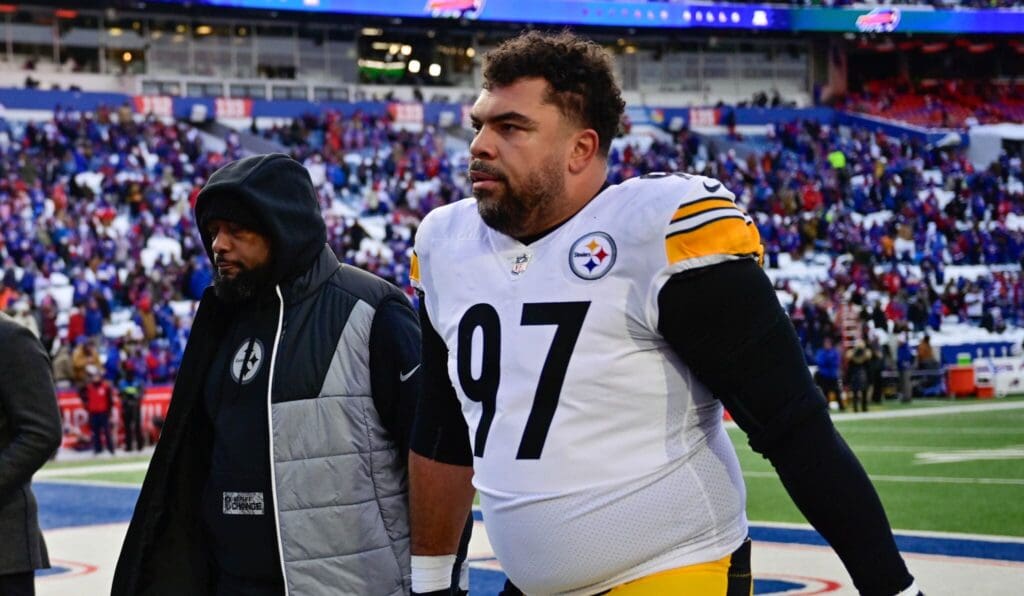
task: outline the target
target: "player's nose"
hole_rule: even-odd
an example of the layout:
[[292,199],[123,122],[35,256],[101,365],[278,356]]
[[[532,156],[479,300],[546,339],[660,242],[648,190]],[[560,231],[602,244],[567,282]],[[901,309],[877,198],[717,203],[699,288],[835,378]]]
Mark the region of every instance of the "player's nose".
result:
[[493,159],[495,155],[493,142],[493,137],[487,126],[483,126],[475,135],[469,147],[471,156],[475,159]]

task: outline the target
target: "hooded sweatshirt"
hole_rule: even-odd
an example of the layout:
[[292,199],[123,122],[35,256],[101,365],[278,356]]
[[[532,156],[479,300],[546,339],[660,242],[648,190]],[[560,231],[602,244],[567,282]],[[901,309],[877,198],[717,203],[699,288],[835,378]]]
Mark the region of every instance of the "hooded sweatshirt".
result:
[[[397,288],[368,273],[339,263],[329,246],[315,191],[304,167],[283,154],[245,157],[218,170],[196,198],[196,215],[204,247],[212,261],[212,240],[205,224],[215,218],[241,223],[269,239],[272,288],[247,304],[223,302],[208,288],[200,302],[175,386],[167,418],[136,507],[115,575],[113,594],[210,594],[221,588],[249,593],[264,591],[236,580],[238,574],[272,584],[280,567],[286,594],[352,593],[401,594],[408,591],[409,557],[405,453],[408,429],[419,390],[419,330],[409,302]],[[256,361],[256,340],[263,345]]]

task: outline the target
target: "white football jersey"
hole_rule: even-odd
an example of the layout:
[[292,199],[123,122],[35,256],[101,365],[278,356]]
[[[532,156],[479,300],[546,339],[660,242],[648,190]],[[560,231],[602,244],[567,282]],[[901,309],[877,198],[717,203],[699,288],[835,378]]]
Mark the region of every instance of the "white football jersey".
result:
[[670,275],[688,268],[762,255],[756,227],[717,180],[677,174],[647,176],[606,188],[565,224],[527,246],[490,228],[480,219],[474,198],[433,210],[424,220],[417,235],[412,278],[423,291],[427,313],[449,351],[448,371],[469,427],[477,489],[490,542],[509,578],[527,594],[590,594],[662,570],[722,558],[735,550],[746,536],[745,491],[736,456],[722,424],[723,408],[672,351],[658,331],[658,293]]

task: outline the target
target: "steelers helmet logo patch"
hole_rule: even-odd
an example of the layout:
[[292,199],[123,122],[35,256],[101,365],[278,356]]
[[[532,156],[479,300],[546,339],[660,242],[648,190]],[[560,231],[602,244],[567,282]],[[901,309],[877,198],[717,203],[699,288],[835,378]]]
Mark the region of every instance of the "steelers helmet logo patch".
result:
[[596,280],[607,274],[615,263],[617,252],[615,243],[609,235],[603,232],[591,232],[577,239],[572,246],[569,256],[569,265],[574,274],[585,280]]
[[230,370],[232,377],[235,382],[243,385],[249,383],[254,379],[260,370],[264,359],[264,347],[261,341],[256,338],[250,338],[243,341],[232,358]]

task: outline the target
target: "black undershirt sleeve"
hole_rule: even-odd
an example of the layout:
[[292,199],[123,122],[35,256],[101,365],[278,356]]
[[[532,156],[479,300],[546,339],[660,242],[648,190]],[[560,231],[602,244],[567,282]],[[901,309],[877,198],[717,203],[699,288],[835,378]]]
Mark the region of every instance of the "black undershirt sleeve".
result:
[[369,339],[371,390],[375,407],[385,428],[398,444],[402,458],[407,456],[414,416],[421,389],[422,378],[421,371],[415,367],[421,366],[421,336],[415,312],[403,298],[385,300],[378,308],[373,320]]
[[675,274],[659,292],[659,331],[688,368],[725,405],[740,428],[747,434],[751,447],[771,462],[795,504],[840,556],[861,595],[891,596],[907,588],[913,581],[897,549],[884,509],[864,469],[832,424],[824,398],[812,380],[792,324],[779,303],[771,282],[753,259],[744,259]]
[[431,322],[421,295],[419,313],[423,339],[422,343],[423,363],[422,372],[423,390],[414,425],[411,448],[419,455],[447,464],[473,466],[473,458],[469,440],[469,431],[447,369],[448,349]]

